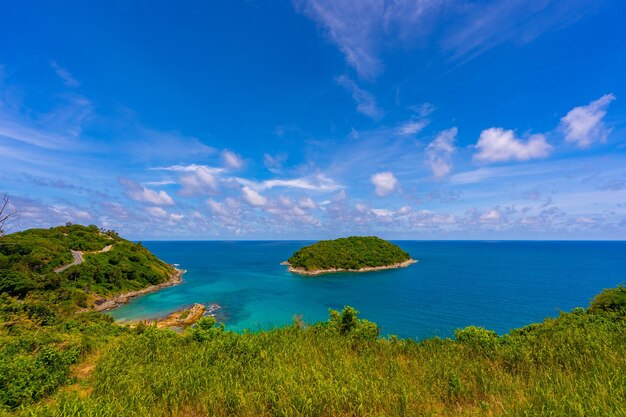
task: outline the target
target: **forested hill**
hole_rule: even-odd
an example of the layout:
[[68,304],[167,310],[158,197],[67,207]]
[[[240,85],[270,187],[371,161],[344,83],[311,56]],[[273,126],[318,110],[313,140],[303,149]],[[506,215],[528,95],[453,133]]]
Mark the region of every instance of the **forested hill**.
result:
[[[140,244],[136,244],[118,236],[116,232],[101,230],[95,226],[68,225],[45,229],[32,229],[7,235],[0,239],[0,292],[22,298],[31,293],[54,291],[60,300],[85,307],[90,294],[109,295],[125,291],[138,289],[166,281],[173,272],[173,268],[158,259]],[[77,263],[62,270],[63,266]]]
[[288,261],[291,267],[307,271],[328,270],[354,270],[387,266],[401,263],[410,260],[410,255],[394,244],[374,236],[364,237],[353,236],[334,240],[321,241],[301,249],[294,253]]

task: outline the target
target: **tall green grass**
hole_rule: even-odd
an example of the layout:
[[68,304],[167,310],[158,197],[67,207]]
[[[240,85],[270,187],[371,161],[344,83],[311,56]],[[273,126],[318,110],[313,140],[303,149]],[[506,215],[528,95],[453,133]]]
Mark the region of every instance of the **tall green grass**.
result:
[[456,416],[533,415],[556,416],[626,416],[626,320],[622,311],[593,312],[581,309],[500,336],[473,326],[456,332],[456,340],[435,338],[418,342],[393,338],[378,339],[374,324],[356,319],[354,310],[347,309],[342,313],[332,313],[329,322],[307,327],[297,320],[292,327],[254,333],[232,333],[206,322],[182,335],[150,327],[122,335],[106,348],[92,376],[82,384],[91,390],[89,396],[81,395],[79,390],[64,390],[50,403],[23,410],[17,414],[40,416]]

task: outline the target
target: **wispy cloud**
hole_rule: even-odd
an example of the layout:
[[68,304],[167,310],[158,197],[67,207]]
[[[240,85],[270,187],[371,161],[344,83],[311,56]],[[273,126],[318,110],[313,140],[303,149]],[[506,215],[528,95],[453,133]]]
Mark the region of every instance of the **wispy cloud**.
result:
[[280,187],[321,192],[332,192],[344,188],[343,186],[332,179],[320,174],[310,176],[287,179],[272,179],[259,182],[243,178],[235,178],[239,183],[243,185],[259,191]]
[[457,128],[453,126],[453,128],[440,132],[436,138],[426,147],[426,154],[427,162],[434,176],[438,178],[444,177],[450,173],[452,169],[451,155],[457,150],[454,144],[457,134]]
[[424,120],[413,121],[409,121],[402,124],[397,128],[397,133],[400,135],[413,135],[418,133],[424,129],[429,123],[429,121],[424,119]]
[[598,7],[601,2],[592,2],[585,0],[573,0],[566,2],[555,0],[496,0],[488,2],[462,3],[456,1],[456,11],[460,16],[460,20],[448,29],[448,34],[442,39],[442,46],[451,53],[454,58],[466,58],[478,55],[498,45],[505,43],[513,43],[522,44],[530,42],[546,32],[565,27],[575,22]]
[[330,41],[335,44],[344,55],[348,64],[356,70],[360,77],[371,80],[375,78],[383,71],[385,66],[381,58],[383,49],[412,45],[416,39],[424,39],[441,47],[443,52],[455,59],[467,59],[478,55],[498,45],[506,43],[524,44],[530,42],[544,33],[570,25],[597,8],[600,2],[592,2],[585,0],[573,0],[566,2],[555,0],[494,0],[487,2],[468,2],[461,0],[363,0],[356,2],[348,0],[293,0],[297,9],[316,22]]
[[201,169],[212,174],[219,174],[226,171],[224,168],[211,167],[211,166],[195,164],[178,164],[174,165],[166,166],[150,168],[150,170],[155,170],[181,172],[194,172]]
[[[223,168],[210,167],[206,165],[190,164],[186,165],[180,164],[175,165],[151,168],[151,170],[158,171],[168,171],[180,173],[178,180],[173,182],[181,186],[179,194],[186,197],[192,197],[202,195],[213,195],[217,193],[218,189],[218,184],[220,180],[220,175],[227,170]],[[156,181],[157,184],[162,181]],[[167,180],[165,183],[169,183]]]
[[268,199],[255,190],[251,189],[250,187],[244,186],[242,189],[242,193],[244,201],[245,201],[252,206],[256,207],[260,207],[264,206],[268,203]]
[[381,49],[387,44],[414,37],[427,32],[434,23],[428,18],[444,4],[444,0],[397,0],[392,2],[383,0],[361,0],[357,2],[346,0],[294,0],[295,8],[316,21],[330,41],[334,43],[344,55],[348,64],[355,69],[360,76],[372,80],[383,71],[384,65],[379,56]]
[[164,191],[156,191],[146,187],[129,179],[123,177],[119,179],[120,184],[126,188],[126,196],[131,199],[140,202],[156,205],[173,205],[174,203],[173,199]]
[[240,155],[232,151],[228,150],[223,150],[221,154],[222,161],[226,167],[237,170],[243,168],[244,162]]
[[281,172],[283,166],[287,160],[287,155],[285,154],[272,155],[265,152],[263,161],[265,166],[270,172],[277,173]]
[[379,120],[384,116],[384,112],[378,105],[374,96],[369,92],[357,86],[355,82],[345,75],[342,75],[336,79],[337,83],[348,90],[357,104],[357,111],[375,120]]
[[91,101],[81,96],[75,95],[64,96],[61,102],[56,105],[51,111],[45,113],[27,112],[22,112],[9,106],[4,106],[0,94],[0,141],[2,138],[25,143],[46,149],[61,149],[74,150],[85,145],[78,140],[85,125],[91,120],[93,113]]
[[71,87],[76,87],[80,86],[80,82],[76,80],[70,72],[66,69],[58,64],[55,60],[51,60],[50,63],[51,66],[57,75],[63,81],[66,86]]
[[187,196],[194,196],[206,194],[216,194],[218,187],[218,180],[214,174],[209,170],[203,167],[198,167],[197,169],[179,177],[179,183],[181,186],[180,195]]
[[607,94],[585,106],[576,107],[570,111],[561,120],[561,128],[565,134],[565,141],[573,143],[580,148],[586,148],[595,142],[605,142],[609,132],[603,121],[610,103],[616,99],[613,94]]

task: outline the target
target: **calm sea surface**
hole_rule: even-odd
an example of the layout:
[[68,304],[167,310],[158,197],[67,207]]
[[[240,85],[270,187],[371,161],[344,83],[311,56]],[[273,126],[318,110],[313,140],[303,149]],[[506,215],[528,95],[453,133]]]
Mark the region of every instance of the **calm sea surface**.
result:
[[626,242],[620,242],[400,241],[394,242],[420,261],[407,268],[357,274],[343,273],[313,278],[290,274],[280,263],[309,242],[263,241],[247,242],[144,242],[145,246],[166,262],[176,264],[187,271],[183,283],[136,299],[109,313],[117,320],[134,320],[161,317],[172,311],[196,303],[216,303],[223,307],[217,317],[234,331],[266,329],[290,323],[294,314],[302,314],[306,322],[326,320],[329,308],[340,309],[346,304],[361,310],[361,316],[377,323],[384,333],[419,339],[433,336],[450,337],[456,328],[472,325],[483,326],[502,333],[579,306],[586,306],[591,298],[602,289],[626,282]]

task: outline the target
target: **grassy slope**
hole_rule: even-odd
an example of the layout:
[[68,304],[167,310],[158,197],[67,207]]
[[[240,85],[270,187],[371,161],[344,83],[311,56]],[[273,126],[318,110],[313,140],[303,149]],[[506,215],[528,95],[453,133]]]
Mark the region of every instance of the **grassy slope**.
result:
[[308,271],[330,269],[355,269],[390,265],[409,260],[410,256],[396,245],[376,237],[353,237],[318,242],[296,251],[288,261],[292,267],[304,269]]
[[487,330],[471,327],[457,331],[455,340],[434,338],[417,343],[410,340],[378,339],[375,324],[356,319],[354,310],[348,308],[341,314],[333,311],[328,322],[304,328],[302,323],[268,332],[238,334],[224,331],[221,327],[191,329],[181,336],[170,331],[147,328],[124,332],[105,348],[94,372],[84,384],[89,387],[90,396],[82,396],[76,391],[66,390],[50,404],[30,409],[31,415],[56,416],[206,415],[225,416],[351,416],[408,415],[450,416],[531,415],[573,416],[626,416],[626,311],[617,312],[578,310],[512,332],[500,337]]
[[[95,226],[70,225],[48,229],[34,229],[5,236],[0,241],[0,408],[14,408],[48,396],[69,381],[70,366],[82,360],[92,351],[106,344],[110,336],[118,335],[126,330],[113,325],[107,316],[92,313],[75,315],[77,309],[86,307],[95,294],[108,295],[144,287],[167,280],[173,270],[140,245],[122,239],[113,232],[102,232]],[[108,245],[113,245],[110,252],[84,255],[85,262],[57,274],[54,269],[73,261],[70,249],[85,251],[98,251]]]

